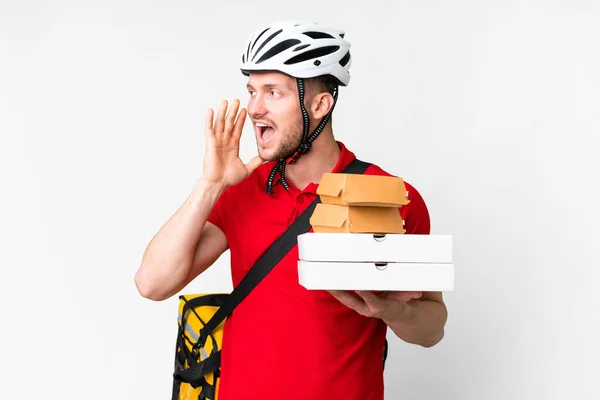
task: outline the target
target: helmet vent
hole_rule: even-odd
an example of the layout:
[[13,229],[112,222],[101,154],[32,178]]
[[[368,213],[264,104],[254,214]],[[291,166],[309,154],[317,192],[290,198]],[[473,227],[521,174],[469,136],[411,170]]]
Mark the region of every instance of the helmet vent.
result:
[[305,44],[301,45],[297,47],[293,50],[295,52],[301,50],[310,46],[310,44]]
[[277,31],[269,37],[262,43],[258,49],[254,54],[252,61],[254,61],[254,59],[259,52],[260,54],[260,52],[265,45],[284,30],[280,29]]
[[271,58],[275,56],[283,51],[300,43],[300,40],[296,39],[287,39],[277,44],[268,50],[256,63],[258,64]]
[[335,52],[335,51],[339,50],[340,46],[326,46],[314,49],[298,55],[293,57],[285,62],[286,65],[294,64],[309,60],[315,58],[322,57]]
[[258,41],[262,36],[263,34],[269,30],[269,28],[267,28],[261,32],[257,37],[252,45],[252,46],[250,50],[251,51],[253,50],[255,46]]
[[308,31],[310,32],[304,32],[304,34],[312,38],[313,39],[334,39],[334,37],[326,33],[322,32]]
[[339,61],[339,64],[343,67],[345,67],[350,59],[350,52],[348,51],[344,57]]
[[246,59],[249,59],[250,55],[250,43],[248,43],[248,47],[246,53]]

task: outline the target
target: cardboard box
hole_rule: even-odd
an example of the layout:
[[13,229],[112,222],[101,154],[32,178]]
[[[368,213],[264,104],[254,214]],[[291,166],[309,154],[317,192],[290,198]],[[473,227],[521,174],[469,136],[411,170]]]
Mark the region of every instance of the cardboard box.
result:
[[389,263],[381,265],[373,263],[334,262],[313,262],[298,260],[298,273],[300,285],[310,290],[362,290],[383,291],[387,290],[396,291],[454,291],[454,264]]
[[358,207],[328,204],[321,203],[316,206],[310,219],[310,223],[314,232],[321,233],[329,232],[332,233],[388,233],[403,234],[405,231],[402,218],[398,209],[394,207],[380,207],[364,206]]
[[317,205],[309,221],[314,231],[298,236],[299,257],[298,274],[300,285],[310,290],[346,290],[451,291],[454,287],[454,266],[452,262],[452,236],[404,235],[405,231],[399,208],[409,203],[407,191],[403,179],[394,177],[328,173],[323,176],[317,190],[322,203]]
[[342,233],[313,233],[309,232],[298,236],[298,243],[299,259],[305,261],[332,262],[383,262],[406,263],[427,263],[436,264],[453,262],[453,239],[451,235],[427,235],[397,234],[377,235],[361,233],[352,234]]
[[322,203],[349,206],[397,207],[398,208],[409,203],[407,191],[403,179],[398,177],[334,173],[326,173],[322,177],[317,189],[317,193],[320,197]]

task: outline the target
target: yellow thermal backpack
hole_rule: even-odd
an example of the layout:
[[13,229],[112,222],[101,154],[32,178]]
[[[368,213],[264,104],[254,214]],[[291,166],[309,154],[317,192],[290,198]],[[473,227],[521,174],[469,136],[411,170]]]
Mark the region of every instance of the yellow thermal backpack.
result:
[[224,320],[209,334],[203,347],[199,343],[199,332],[214,315],[220,306],[224,304],[229,294],[196,294],[180,296],[178,315],[178,333],[176,343],[176,354],[174,380],[172,400],[202,400],[207,399],[216,400],[218,391],[220,366],[220,351],[222,343]]

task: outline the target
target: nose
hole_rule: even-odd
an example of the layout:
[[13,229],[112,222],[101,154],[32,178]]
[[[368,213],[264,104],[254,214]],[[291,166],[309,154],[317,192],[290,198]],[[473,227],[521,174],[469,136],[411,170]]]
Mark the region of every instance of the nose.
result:
[[247,109],[252,119],[257,119],[264,116],[268,113],[265,102],[263,98],[260,94],[256,94],[255,96],[250,99]]

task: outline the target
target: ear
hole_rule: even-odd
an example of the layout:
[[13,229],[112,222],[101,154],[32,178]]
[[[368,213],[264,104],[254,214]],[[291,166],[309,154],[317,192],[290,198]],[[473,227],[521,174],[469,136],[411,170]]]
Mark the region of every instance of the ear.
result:
[[334,101],[333,96],[329,93],[323,92],[319,93],[313,97],[310,108],[311,109],[311,113],[315,119],[319,120],[323,118],[331,109],[333,105]]

